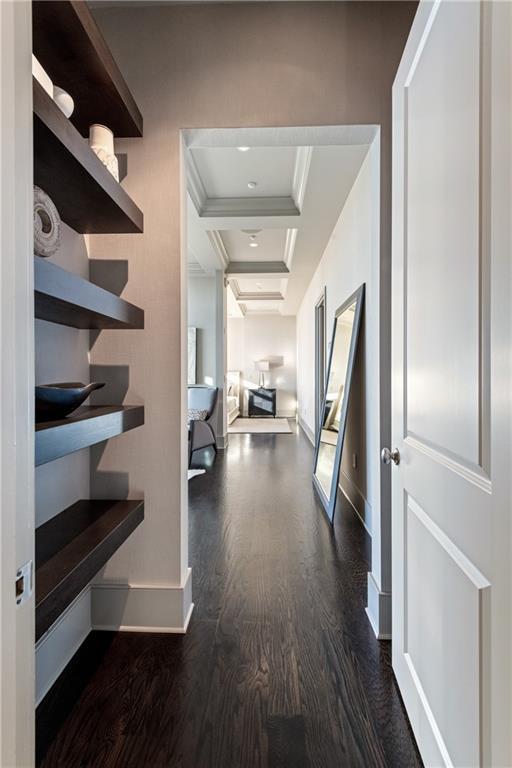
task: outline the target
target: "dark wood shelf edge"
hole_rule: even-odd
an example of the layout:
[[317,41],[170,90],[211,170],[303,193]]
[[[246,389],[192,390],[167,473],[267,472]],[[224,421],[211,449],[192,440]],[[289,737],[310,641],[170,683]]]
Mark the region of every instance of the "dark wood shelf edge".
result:
[[83,0],[45,0],[32,3],[33,33],[33,52],[54,83],[68,91],[75,101],[75,110],[70,119],[83,135],[87,137],[90,124],[100,123],[108,126],[117,137],[141,137],[143,132],[143,118],[133,97],[91,12]]
[[36,642],[46,632],[144,519],[144,500],[80,500],[36,529]]
[[37,423],[35,427],[35,465],[39,466],[74,452],[119,435],[144,424],[144,406],[82,406],[69,417],[56,421]]
[[111,293],[83,278],[73,274],[41,257],[34,256],[35,318],[50,322],[82,329],[144,329],[144,311],[136,306]]
[[34,182],[50,195],[63,221],[81,234],[139,233],[143,231],[143,214],[127,193],[91,150],[87,142],[64,115],[35,78],[33,79],[34,145]]

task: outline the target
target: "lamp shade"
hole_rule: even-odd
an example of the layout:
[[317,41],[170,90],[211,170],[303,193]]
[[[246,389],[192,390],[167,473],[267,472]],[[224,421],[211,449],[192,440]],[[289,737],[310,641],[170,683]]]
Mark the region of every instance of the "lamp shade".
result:
[[268,360],[260,360],[255,362],[255,364],[256,370],[261,371],[269,371],[270,367],[269,362]]

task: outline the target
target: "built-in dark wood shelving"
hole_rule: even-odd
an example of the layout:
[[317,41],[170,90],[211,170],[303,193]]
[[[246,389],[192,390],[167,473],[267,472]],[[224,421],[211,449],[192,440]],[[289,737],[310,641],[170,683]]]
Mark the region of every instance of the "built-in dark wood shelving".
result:
[[82,329],[144,329],[144,311],[136,306],[82,278],[69,272],[47,260],[36,256],[34,262],[35,317],[50,322]]
[[[108,126],[116,137],[141,137],[143,130],[142,116],[86,3],[81,0],[37,0],[32,3],[33,52],[54,83],[69,92],[76,106],[68,120],[39,83],[33,77],[34,184],[42,188],[54,202],[62,221],[81,234],[139,233],[143,231],[143,214],[125,190],[114,178],[88,146],[90,124],[98,123]],[[81,500],[37,528],[35,540],[36,641],[41,638],[142,521],[144,517],[144,502],[139,500]],[[144,329],[144,311],[116,295],[42,258],[34,256],[35,318],[81,329]],[[144,406],[83,406],[67,418],[35,425],[35,465],[41,465],[124,433],[144,424]]]
[[116,436],[142,425],[144,421],[144,406],[82,406],[71,415],[61,420],[44,422],[36,424],[35,443],[35,462],[36,466],[44,464],[76,451]]
[[78,595],[144,518],[144,503],[140,500],[80,500],[36,529],[36,574],[35,579],[36,601],[36,641],[40,638]]
[[143,229],[143,214],[120,184],[114,178],[89,147],[88,143],[64,115],[38,82],[33,77],[34,149],[34,183],[45,191],[54,202],[63,221],[79,233],[140,233]]
[[53,1],[43,0],[32,3],[33,32],[33,52],[55,84],[69,92],[75,103],[75,110],[70,119],[83,136],[87,136],[90,124],[99,123],[107,126],[119,137],[142,137],[143,125],[142,116],[100,31],[85,2],[64,0]]

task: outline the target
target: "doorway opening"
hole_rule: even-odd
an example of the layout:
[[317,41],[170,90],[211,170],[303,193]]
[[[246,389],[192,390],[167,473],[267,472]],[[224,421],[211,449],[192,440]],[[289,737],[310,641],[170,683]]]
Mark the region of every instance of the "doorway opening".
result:
[[[380,399],[381,362],[380,247],[380,131],[378,126],[329,126],[325,127],[215,129],[191,129],[183,131],[184,164],[186,180],[188,317],[189,333],[196,346],[189,355],[189,387],[216,390],[215,410],[205,417],[214,436],[210,441],[221,452],[231,447],[245,445],[256,435],[305,437],[313,448],[321,421],[328,343],[334,323],[334,311],[364,283],[366,292],[362,337],[354,370],[354,389],[349,406],[346,436],[339,475],[339,499],[358,515],[371,537],[379,569],[390,567],[390,553],[384,554],[378,539],[388,540],[381,527],[380,436],[382,409]],[[211,458],[205,474],[212,470],[217,455],[214,446],[206,446]],[[201,453],[193,451],[196,464]]]

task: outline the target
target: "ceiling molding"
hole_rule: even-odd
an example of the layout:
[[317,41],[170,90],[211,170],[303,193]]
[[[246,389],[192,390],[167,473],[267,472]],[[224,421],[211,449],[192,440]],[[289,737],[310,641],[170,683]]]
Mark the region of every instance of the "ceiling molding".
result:
[[287,216],[300,216],[300,212],[292,197],[244,197],[240,198],[206,198],[199,213],[201,218],[214,217],[232,217]]
[[353,125],[310,126],[278,127],[240,128],[191,128],[181,130],[187,148],[194,148],[235,147],[243,145],[252,147],[335,146],[369,145],[379,133],[380,127],[375,124]]
[[241,293],[239,299],[244,302],[259,301],[284,301],[284,296],[279,292],[269,292],[259,291],[252,293]]
[[289,271],[291,271],[292,264],[294,251],[297,239],[298,230],[296,229],[288,228],[286,234],[285,246],[284,251],[284,263]]
[[292,195],[296,206],[299,211],[302,211],[303,204],[307,183],[313,150],[313,146],[298,146],[296,153],[296,159],[292,187]]
[[187,188],[198,214],[201,215],[202,212],[207,201],[207,194],[192,154],[189,150],[186,155]]
[[265,275],[272,277],[280,276],[289,277],[289,270],[285,263],[280,261],[250,261],[246,262],[238,261],[230,261],[226,269],[226,275],[235,275],[247,277],[255,276],[260,278]]
[[190,262],[190,260],[187,264],[187,272],[190,277],[204,277],[208,276],[205,270],[201,266],[198,262]]
[[207,235],[209,239],[213,249],[219,261],[222,266],[221,268],[225,270],[229,264],[229,257],[227,252],[221,235],[219,231],[215,230],[208,230]]
[[284,301],[284,296],[279,292],[262,291],[250,292],[242,292],[236,279],[230,279],[229,282],[234,296],[237,302],[258,301]]
[[244,316],[266,316],[270,315],[277,316],[282,316],[282,312],[276,308],[272,308],[252,309],[248,308]]

